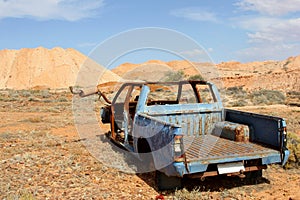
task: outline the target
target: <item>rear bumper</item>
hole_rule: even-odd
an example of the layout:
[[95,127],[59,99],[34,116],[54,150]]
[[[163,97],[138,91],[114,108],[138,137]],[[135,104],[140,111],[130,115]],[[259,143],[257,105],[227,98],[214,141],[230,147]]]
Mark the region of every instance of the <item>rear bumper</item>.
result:
[[250,160],[261,159],[261,165],[277,164],[281,163],[280,164],[284,165],[287,161],[289,155],[289,151],[288,150],[284,151],[284,156],[283,161],[280,154],[280,152],[267,155],[259,156],[250,156],[234,158],[234,157],[230,158],[215,160],[196,161],[190,162],[186,164],[183,162],[175,162],[170,165],[164,169],[161,171],[163,171],[169,176],[174,176],[183,177],[184,175],[205,172],[207,171],[208,165],[212,164],[216,164],[234,162]]

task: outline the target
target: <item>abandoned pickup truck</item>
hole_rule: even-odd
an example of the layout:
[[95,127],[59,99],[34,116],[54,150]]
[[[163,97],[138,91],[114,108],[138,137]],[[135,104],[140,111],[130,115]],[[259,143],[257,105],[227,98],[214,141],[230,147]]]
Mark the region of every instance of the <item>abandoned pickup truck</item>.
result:
[[[109,105],[101,109],[102,123],[110,123],[111,129],[108,135],[114,142],[122,146],[143,161],[145,165],[154,165],[157,175],[158,189],[171,189],[180,187],[182,178],[186,177],[203,179],[209,176],[225,175],[256,178],[262,176],[262,170],[270,164],[276,163],[284,165],[287,161],[289,152],[286,146],[287,137],[285,120],[281,118],[233,110],[224,108],[217,88],[214,84],[204,81],[181,81],[177,82],[132,82],[124,83],[117,92],[111,102],[99,91],[94,92],[102,95]],[[89,95],[80,90],[79,95],[84,96]]]

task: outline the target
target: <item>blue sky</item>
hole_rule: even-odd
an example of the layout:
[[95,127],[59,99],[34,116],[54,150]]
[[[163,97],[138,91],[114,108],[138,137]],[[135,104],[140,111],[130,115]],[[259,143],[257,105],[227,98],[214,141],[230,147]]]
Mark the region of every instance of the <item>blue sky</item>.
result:
[[112,36],[127,30],[145,27],[158,27],[176,30],[192,38],[199,44],[203,46],[210,55],[213,61],[217,63],[233,60],[244,62],[260,60],[283,60],[290,56],[300,55],[300,0],[180,0],[105,0],[0,0],[0,49],[9,49],[32,48],[40,46],[51,48],[58,46],[65,48],[74,48],[87,55],[100,43]]

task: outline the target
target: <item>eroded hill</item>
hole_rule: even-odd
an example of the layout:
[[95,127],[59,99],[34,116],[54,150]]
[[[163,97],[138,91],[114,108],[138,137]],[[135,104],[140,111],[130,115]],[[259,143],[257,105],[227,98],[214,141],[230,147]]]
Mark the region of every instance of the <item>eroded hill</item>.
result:
[[3,89],[9,88],[10,89],[29,89],[38,87],[39,88],[49,88],[53,89],[60,88],[66,88],[71,85],[75,84],[78,74],[78,73],[82,66],[89,65],[88,67],[102,71],[104,74],[102,78],[99,82],[106,82],[112,80],[118,80],[119,77],[96,63],[88,60],[86,56],[74,49],[69,48],[65,49],[58,47],[51,49],[47,49],[42,47],[34,48],[33,49],[25,48],[18,50],[9,50],[5,49],[0,51],[0,88]]

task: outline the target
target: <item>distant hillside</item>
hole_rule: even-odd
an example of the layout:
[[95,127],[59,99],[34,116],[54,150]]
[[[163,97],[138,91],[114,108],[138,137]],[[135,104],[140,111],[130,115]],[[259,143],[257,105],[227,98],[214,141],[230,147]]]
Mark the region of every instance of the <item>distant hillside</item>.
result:
[[[87,57],[74,49],[63,49],[59,47],[48,49],[41,47],[30,49],[26,48],[18,50],[0,50],[0,89],[10,88],[11,89],[26,89],[38,87],[41,88],[66,88],[71,85],[74,85],[80,68],[87,59]],[[107,70],[102,78],[101,82],[106,82],[112,80],[119,80],[118,76]],[[100,66],[96,66],[98,68],[104,71],[106,70]],[[88,63],[95,66],[95,64],[95,63],[90,62]]]
[[285,60],[281,61],[274,61],[254,62],[246,63],[232,62],[228,62],[221,63],[217,66],[222,75],[222,79],[226,87],[242,86],[245,89],[250,90],[267,89],[271,90],[290,91],[300,91],[300,56],[295,57],[291,57]]
[[192,63],[188,61],[182,60],[177,60],[165,62],[158,60],[150,60],[146,62],[138,64],[129,63],[125,63],[120,65],[111,71],[125,79],[134,80],[160,81],[166,80],[167,76],[177,72],[182,71],[187,76],[199,75],[201,71],[202,76],[209,77],[213,74],[213,78],[218,76],[210,71],[216,71],[216,68],[210,63]]
[[215,82],[221,80],[226,88],[235,87],[241,87],[248,91],[264,89],[284,91],[286,92],[293,91],[300,91],[300,56],[292,57],[282,61],[272,61],[241,63],[232,61],[230,62],[225,62],[215,65],[208,63],[193,63],[178,60],[167,62],[156,60],[152,60],[139,64],[125,63],[117,67],[111,71],[107,70],[89,59],[87,63],[87,57],[74,49],[63,49],[59,47],[48,49],[41,47],[30,49],[26,48],[18,50],[0,50],[0,89],[8,88],[13,89],[48,88],[66,88],[71,85],[74,85],[80,69],[84,62],[86,67],[85,76],[80,77],[84,80],[89,80],[91,75],[104,71],[105,73],[97,83],[114,82],[122,79],[155,81],[164,80],[166,75],[180,71],[184,72],[187,77],[194,76],[200,73],[204,78]]
[[[242,87],[246,90],[250,91],[264,89],[286,91],[300,91],[300,56],[292,57],[282,61],[275,61],[253,62],[248,63],[230,62],[225,62],[215,65],[208,63],[192,63],[185,61],[179,61],[181,60],[166,62],[153,60],[138,64],[125,63],[112,70],[115,73],[124,78],[128,78],[133,80],[137,78],[143,78],[148,75],[151,70],[154,71],[154,67],[155,67],[162,72],[169,70],[170,71],[183,71],[188,77],[200,74],[207,79],[213,81],[221,80],[226,88],[233,87]],[[152,69],[145,74],[146,70],[140,70],[146,68],[145,66]],[[157,76],[156,76],[157,80],[162,78]],[[164,76],[166,74],[160,74],[160,76]]]

